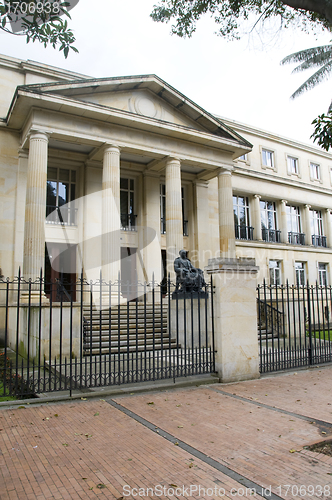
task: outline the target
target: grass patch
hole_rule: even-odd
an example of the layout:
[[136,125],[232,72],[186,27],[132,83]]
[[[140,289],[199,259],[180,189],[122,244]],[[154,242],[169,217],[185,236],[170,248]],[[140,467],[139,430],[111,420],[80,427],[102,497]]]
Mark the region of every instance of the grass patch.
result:
[[[9,357],[5,357],[4,353],[0,353],[0,401],[9,401],[21,399],[29,397],[33,397],[33,393],[30,391],[30,387],[18,373],[13,369],[12,362]],[[4,389],[4,382],[6,382],[6,389]]]
[[17,398],[9,394],[9,391],[7,387],[4,395],[4,386],[2,381],[0,381],[0,402],[3,401],[12,401],[17,400]]
[[[328,341],[332,341],[332,330],[320,330],[316,331],[312,331],[312,338],[320,339],[323,340]],[[309,333],[307,330],[306,335],[308,337],[309,337]]]

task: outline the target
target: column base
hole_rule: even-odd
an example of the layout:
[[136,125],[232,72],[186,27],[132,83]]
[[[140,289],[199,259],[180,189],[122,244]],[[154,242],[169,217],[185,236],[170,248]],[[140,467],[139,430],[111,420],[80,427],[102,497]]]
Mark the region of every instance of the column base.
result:
[[40,291],[33,290],[29,291],[23,290],[20,295],[20,303],[23,304],[30,304],[35,306],[40,304],[45,305],[49,305],[50,301],[43,291],[40,295]]

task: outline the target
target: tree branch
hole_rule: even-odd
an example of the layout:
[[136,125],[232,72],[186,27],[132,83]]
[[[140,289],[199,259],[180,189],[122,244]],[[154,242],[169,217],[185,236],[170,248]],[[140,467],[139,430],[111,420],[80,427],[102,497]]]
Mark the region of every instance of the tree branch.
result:
[[332,25],[332,4],[331,0],[281,0],[283,4],[288,5],[288,6],[297,10],[304,10],[309,11],[313,13],[316,13],[323,17]]

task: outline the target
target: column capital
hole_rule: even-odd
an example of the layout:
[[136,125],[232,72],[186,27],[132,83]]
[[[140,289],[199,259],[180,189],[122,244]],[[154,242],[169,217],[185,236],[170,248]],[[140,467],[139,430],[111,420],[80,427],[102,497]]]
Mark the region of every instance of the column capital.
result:
[[331,214],[331,209],[330,208],[326,208],[324,209],[325,213],[330,214]]
[[310,209],[311,207],[311,205],[307,204],[305,204],[304,207],[306,209]]
[[181,161],[180,158],[174,156],[170,156],[166,158],[166,167],[167,165],[168,164],[173,163],[177,163],[181,165]]
[[121,149],[118,145],[112,144],[105,144],[104,154],[107,153],[116,153],[120,154],[121,150]]
[[34,140],[43,140],[47,142],[48,142],[50,135],[50,134],[40,130],[31,128],[28,134],[29,141]]
[[280,202],[281,203],[285,205],[288,203],[287,200],[281,199]]
[[261,195],[255,194],[254,193],[253,198],[256,199],[260,200],[261,199]]
[[230,175],[230,176],[232,175],[232,171],[229,169],[221,169],[218,173],[218,177],[220,177],[224,175]]

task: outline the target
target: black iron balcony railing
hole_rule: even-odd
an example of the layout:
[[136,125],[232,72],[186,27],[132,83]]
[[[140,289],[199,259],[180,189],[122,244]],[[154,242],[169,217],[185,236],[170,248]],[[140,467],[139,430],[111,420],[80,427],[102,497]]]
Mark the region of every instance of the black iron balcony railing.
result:
[[[183,220],[183,236],[188,236],[188,220]],[[166,220],[165,218],[161,218],[161,234],[166,234]]]
[[280,243],[281,239],[280,237],[281,235],[281,230],[271,229],[262,228],[262,237],[263,241],[269,242],[273,242]]
[[295,245],[305,245],[305,234],[303,233],[292,232],[288,232],[288,243]]
[[77,226],[77,208],[69,206],[67,204],[63,206],[54,206],[46,205],[46,224],[62,225],[66,225]]
[[312,244],[317,247],[327,247],[327,241],[326,236],[320,235],[312,235]]
[[137,215],[131,214],[121,214],[121,230],[126,231],[135,231],[137,230],[136,221]]
[[253,240],[253,232],[254,228],[250,226],[239,225],[235,225],[235,237],[236,239],[247,240]]

